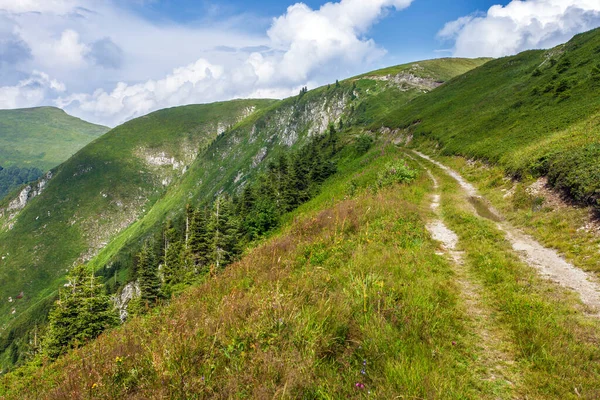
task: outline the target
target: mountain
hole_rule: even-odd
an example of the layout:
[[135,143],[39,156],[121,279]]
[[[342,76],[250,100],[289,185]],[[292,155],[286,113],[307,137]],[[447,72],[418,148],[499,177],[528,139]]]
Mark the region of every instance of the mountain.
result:
[[494,60],[426,96],[416,99],[408,106],[397,104],[385,114],[380,114],[369,126],[374,129],[384,126],[407,133],[418,139],[433,140],[440,144],[445,154],[457,154],[500,164],[512,175],[518,177],[526,174],[547,175],[552,186],[563,191],[572,199],[581,203],[600,205],[600,166],[597,161],[600,156],[598,145],[598,94],[600,90],[600,30],[594,30],[577,36],[567,43],[549,50],[528,51],[515,56]]
[[[454,65],[443,70],[461,73],[487,60],[469,61],[448,59],[401,66],[384,76],[362,77],[324,87],[284,101],[250,100],[181,107],[159,111],[119,126],[84,148],[63,164],[51,171],[35,185],[0,204],[0,299],[25,293],[18,302],[0,304],[0,320],[9,339],[3,348],[7,350],[14,337],[43,321],[61,280],[74,264],[88,261],[95,269],[117,266],[118,281],[125,284],[132,265],[132,255],[140,248],[140,240],[160,231],[166,219],[181,212],[188,203],[200,204],[211,199],[214,194],[224,190],[231,193],[266,167],[267,163],[287,148],[300,146],[309,136],[324,132],[330,123],[349,118],[365,99],[376,94],[389,95],[407,101],[439,85],[450,73],[436,79],[434,70],[443,64]],[[422,66],[432,66],[433,71]]]
[[31,319],[26,312],[32,304],[44,307],[40,300],[57,290],[60,280],[72,265],[87,261],[119,232],[144,214],[161,196],[169,185],[180,178],[199,152],[206,148],[218,135],[251,113],[270,104],[270,100],[257,100],[182,107],[157,112],[115,128],[78,152],[66,162],[46,174],[43,179],[25,189],[15,198],[6,198],[0,207],[0,252],[2,256],[0,263],[0,285],[3,299],[24,292],[24,297],[15,303],[2,302],[0,320],[4,324],[15,318]]
[[[41,107],[28,109],[0,110],[0,167],[4,168],[4,175],[0,170],[0,198],[4,197],[8,192],[22,184],[40,177],[42,173],[62,163],[83,147],[109,130],[107,127],[92,124],[71,116],[60,109],[52,107]],[[34,178],[30,180],[32,169],[35,169]],[[8,177],[9,166],[12,173]]]
[[[33,360],[3,378],[0,394],[8,398],[276,398],[597,398],[600,394],[598,243],[592,209],[597,203],[598,91],[600,31],[591,31],[551,50],[532,51],[496,60],[447,59],[424,61],[372,72],[279,101],[244,101],[164,110],[130,122],[106,134],[52,172],[52,177],[21,196],[23,208],[15,213],[5,202],[0,237],[1,269],[0,296],[13,296],[4,310],[3,365]],[[37,341],[38,327],[72,263],[86,261],[97,275],[116,296],[117,301],[130,300],[138,290],[142,299],[128,321],[52,362]],[[189,115],[212,115],[211,126],[200,145],[186,145],[191,126],[176,128]],[[225,269],[211,261],[194,263],[196,241],[213,246],[216,259],[227,251],[237,254]],[[254,240],[231,242],[248,221],[266,227]],[[173,264],[193,277],[193,287],[167,282]],[[165,291],[153,310],[143,299],[150,292],[156,300]],[[146,137],[155,137],[154,147],[146,145]],[[15,285],[8,278],[26,276]]]

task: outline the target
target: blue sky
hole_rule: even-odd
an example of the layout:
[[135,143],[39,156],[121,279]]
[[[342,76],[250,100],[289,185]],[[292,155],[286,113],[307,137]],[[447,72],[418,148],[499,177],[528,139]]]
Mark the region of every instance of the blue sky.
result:
[[255,97],[282,98],[295,94],[303,85],[312,88],[378,68],[407,62],[440,57],[501,57],[529,49],[553,47],[570,39],[573,35],[600,26],[600,0],[461,0],[449,1],[415,0],[307,0],[303,2],[275,0],[260,1],[162,0],[0,0],[0,108],[20,108],[51,104],[87,120],[112,126],[161,108],[187,104]]
[[[493,5],[506,5],[510,1],[478,0],[459,0],[451,1],[429,0],[420,0],[412,3],[410,7],[401,12],[393,11],[385,18],[379,21],[368,35],[388,51],[387,57],[379,62],[381,66],[425,59],[435,58],[452,55],[450,51],[443,52],[447,47],[436,35],[445,24],[466,15],[485,12]],[[286,10],[293,2],[278,0],[259,1],[259,5],[254,2],[236,0],[212,2],[205,0],[172,0],[141,3],[132,2],[130,7],[145,17],[158,23],[170,23],[189,24],[204,23],[211,24],[223,19],[233,18],[242,15],[255,19],[253,29],[258,33],[266,31],[274,17],[284,14]],[[302,1],[312,9],[317,9],[326,2],[317,0]]]

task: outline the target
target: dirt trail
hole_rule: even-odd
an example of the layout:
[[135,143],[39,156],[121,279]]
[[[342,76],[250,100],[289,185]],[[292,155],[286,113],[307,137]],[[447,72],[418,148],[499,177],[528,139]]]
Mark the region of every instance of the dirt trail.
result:
[[600,283],[591,275],[577,268],[563,258],[554,250],[545,247],[531,237],[523,233],[502,219],[501,215],[487,203],[484,198],[478,195],[476,188],[455,171],[423,154],[413,150],[415,154],[439,167],[458,182],[469,198],[470,203],[474,206],[475,210],[480,216],[497,222],[498,228],[505,232],[506,238],[524,262],[537,269],[542,276],[578,293],[583,303],[592,309],[590,314],[599,315],[600,309]]
[[430,178],[433,182],[435,192],[432,196],[431,208],[438,217],[428,224],[427,228],[433,239],[441,243],[444,250],[443,254],[448,254],[454,263],[456,276],[465,304],[467,314],[472,318],[472,329],[481,338],[478,342],[480,356],[479,360],[484,368],[483,375],[486,380],[495,381],[502,380],[511,387],[515,379],[509,378],[506,366],[513,364],[514,360],[506,349],[509,347],[505,334],[492,323],[492,315],[489,309],[483,305],[481,300],[483,288],[468,276],[468,271],[465,265],[462,252],[457,249],[459,239],[456,233],[449,229],[441,219],[439,208],[441,197],[437,192],[439,188],[438,181],[429,169],[425,168]]

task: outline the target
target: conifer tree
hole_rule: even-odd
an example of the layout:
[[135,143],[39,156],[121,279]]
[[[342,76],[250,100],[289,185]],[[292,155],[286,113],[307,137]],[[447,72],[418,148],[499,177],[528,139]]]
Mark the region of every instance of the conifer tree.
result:
[[224,196],[219,196],[215,201],[211,215],[209,231],[212,236],[210,251],[210,258],[218,269],[228,264],[235,256],[237,252],[238,228],[236,219],[232,212],[232,202]]
[[160,279],[158,275],[158,267],[154,253],[148,242],[143,245],[141,252],[138,255],[138,273],[141,295],[141,301],[143,305],[148,306],[154,304],[158,299],[160,292],[160,285],[161,287]]
[[168,221],[163,235],[164,239],[163,258],[163,265],[162,270],[165,282],[168,284],[173,284],[181,281],[181,259],[182,245],[180,237],[178,237],[177,231],[173,225],[172,221]]
[[208,255],[209,251],[209,246],[208,217],[206,208],[198,209],[193,211],[192,225],[190,241],[190,248],[194,258],[194,263],[196,268],[201,268],[206,267],[209,263],[209,259]]
[[84,266],[77,266],[68,275],[69,283],[67,287],[60,291],[59,297],[49,315],[49,323],[47,332],[43,342],[44,353],[51,358],[55,358],[70,348],[80,345],[96,337],[107,328],[118,324],[118,316],[109,296],[105,294],[103,285]]

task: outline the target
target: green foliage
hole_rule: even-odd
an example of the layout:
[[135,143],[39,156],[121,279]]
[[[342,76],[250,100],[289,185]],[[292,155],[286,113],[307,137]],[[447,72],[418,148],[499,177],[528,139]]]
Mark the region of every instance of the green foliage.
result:
[[[511,57],[494,60],[451,81],[430,93],[416,98],[409,103],[397,103],[384,114],[365,125],[373,131],[383,126],[411,130],[417,142],[432,139],[440,143],[442,153],[461,155],[501,164],[513,177],[539,173],[538,165],[545,164],[544,172],[552,176],[551,182],[573,196],[575,200],[590,201],[593,205],[600,186],[595,170],[583,155],[588,153],[587,146],[600,141],[597,119],[600,86],[588,84],[597,62],[596,48],[600,45],[600,31],[594,30],[574,37],[568,44],[548,51],[528,51]],[[566,149],[574,157],[573,161],[585,165],[567,179],[567,169],[574,165],[561,155]],[[532,80],[531,72],[540,69],[543,74]],[[547,57],[560,53],[558,61]],[[366,101],[379,103],[380,99],[373,98]],[[573,146],[582,148],[570,150]]]
[[160,289],[161,283],[158,274],[158,263],[153,251],[149,243],[145,243],[137,258],[137,270],[140,287],[142,304],[149,305],[156,303],[160,295]]
[[71,348],[79,346],[95,338],[107,328],[114,326],[118,323],[118,317],[109,296],[105,294],[103,285],[84,266],[78,265],[68,275],[69,282],[65,289],[60,290],[59,297],[49,315],[49,323],[46,335],[43,342],[43,352],[52,359],[57,357]]
[[368,135],[364,134],[361,134],[358,138],[356,144],[356,150],[358,154],[358,155],[362,155],[366,153],[371,147],[374,141],[372,137]]
[[377,184],[380,188],[395,184],[409,183],[417,178],[418,174],[416,170],[410,168],[404,160],[397,160],[386,164],[382,171],[379,172],[378,177]]
[[59,109],[51,107],[41,107],[37,108],[10,110],[0,110],[0,165],[6,167],[15,166],[23,168],[38,168],[45,171],[55,167],[66,160],[83,147],[108,131],[107,127],[92,124],[71,116]]
[[[220,193],[210,206],[195,208],[188,205],[182,218],[184,226],[180,227],[172,220],[167,221],[162,234],[162,244],[159,249],[145,243],[137,256],[136,275],[141,287],[141,298],[130,303],[130,314],[140,314],[157,302],[161,294],[168,295],[180,291],[187,285],[196,281],[208,272],[217,272],[237,259],[245,245],[263,236],[278,226],[283,216],[315,196],[326,179],[333,175],[337,169],[332,158],[342,149],[338,144],[337,131],[331,126],[327,134],[316,136],[296,152],[282,153],[276,162],[269,163],[267,170],[244,188],[241,195],[234,199]],[[161,274],[164,279],[163,285],[158,278],[157,263],[162,258]],[[290,165],[290,156],[294,162]]]
[[[318,194],[320,182],[336,170],[332,154],[341,149],[345,139],[336,131],[328,131],[314,149],[308,149],[301,156],[294,153],[309,142],[309,135],[316,127],[312,113],[315,108],[336,109],[343,100],[347,109],[343,112],[344,132],[350,132],[358,119],[370,119],[396,101],[405,102],[423,93],[418,89],[403,91],[383,81],[366,78],[358,78],[310,91],[302,96],[281,101],[248,100],[173,108],[156,112],[119,126],[82,150],[56,170],[44,193],[28,204],[15,220],[12,231],[0,231],[0,254],[10,254],[0,271],[0,295],[7,297],[27,287],[28,296],[19,303],[18,312],[13,316],[6,302],[0,304],[0,322],[8,326],[7,333],[14,327],[19,327],[17,337],[24,338],[39,315],[42,320],[46,310],[41,306],[64,280],[64,266],[70,265],[98,243],[108,242],[90,262],[90,267],[100,272],[112,292],[136,276],[134,261],[144,240],[151,239],[158,245],[163,243],[162,230],[168,218],[173,218],[182,251],[176,264],[177,274],[164,270],[173,280],[162,290],[165,295],[176,292],[178,288],[194,280],[210,267],[211,260],[201,260],[205,251],[190,253],[191,246],[184,247],[182,217],[188,203],[196,210],[207,207],[207,212],[218,194],[231,195],[237,209],[238,189],[265,173],[270,162],[275,161],[292,146],[293,154],[287,154],[287,178],[279,181],[279,192],[274,201],[260,194],[250,217],[238,220],[243,237],[242,244],[278,225],[281,214]],[[418,63],[435,80],[442,80],[485,62],[446,59]],[[187,167],[185,174],[169,165],[153,165],[153,159],[163,154],[185,163]],[[371,96],[382,96],[381,105],[361,111],[360,105]],[[153,249],[158,265],[163,262],[164,250]],[[290,115],[283,132],[280,117]],[[0,226],[8,226],[6,218],[0,217]],[[227,132],[216,135],[223,126]],[[253,108],[255,113],[242,119]],[[413,67],[404,65],[399,71]]]
[[14,165],[4,169],[0,165],[0,200],[10,192],[15,189],[25,184],[35,181],[40,178],[43,174],[42,170],[34,167],[28,168],[21,168]]

